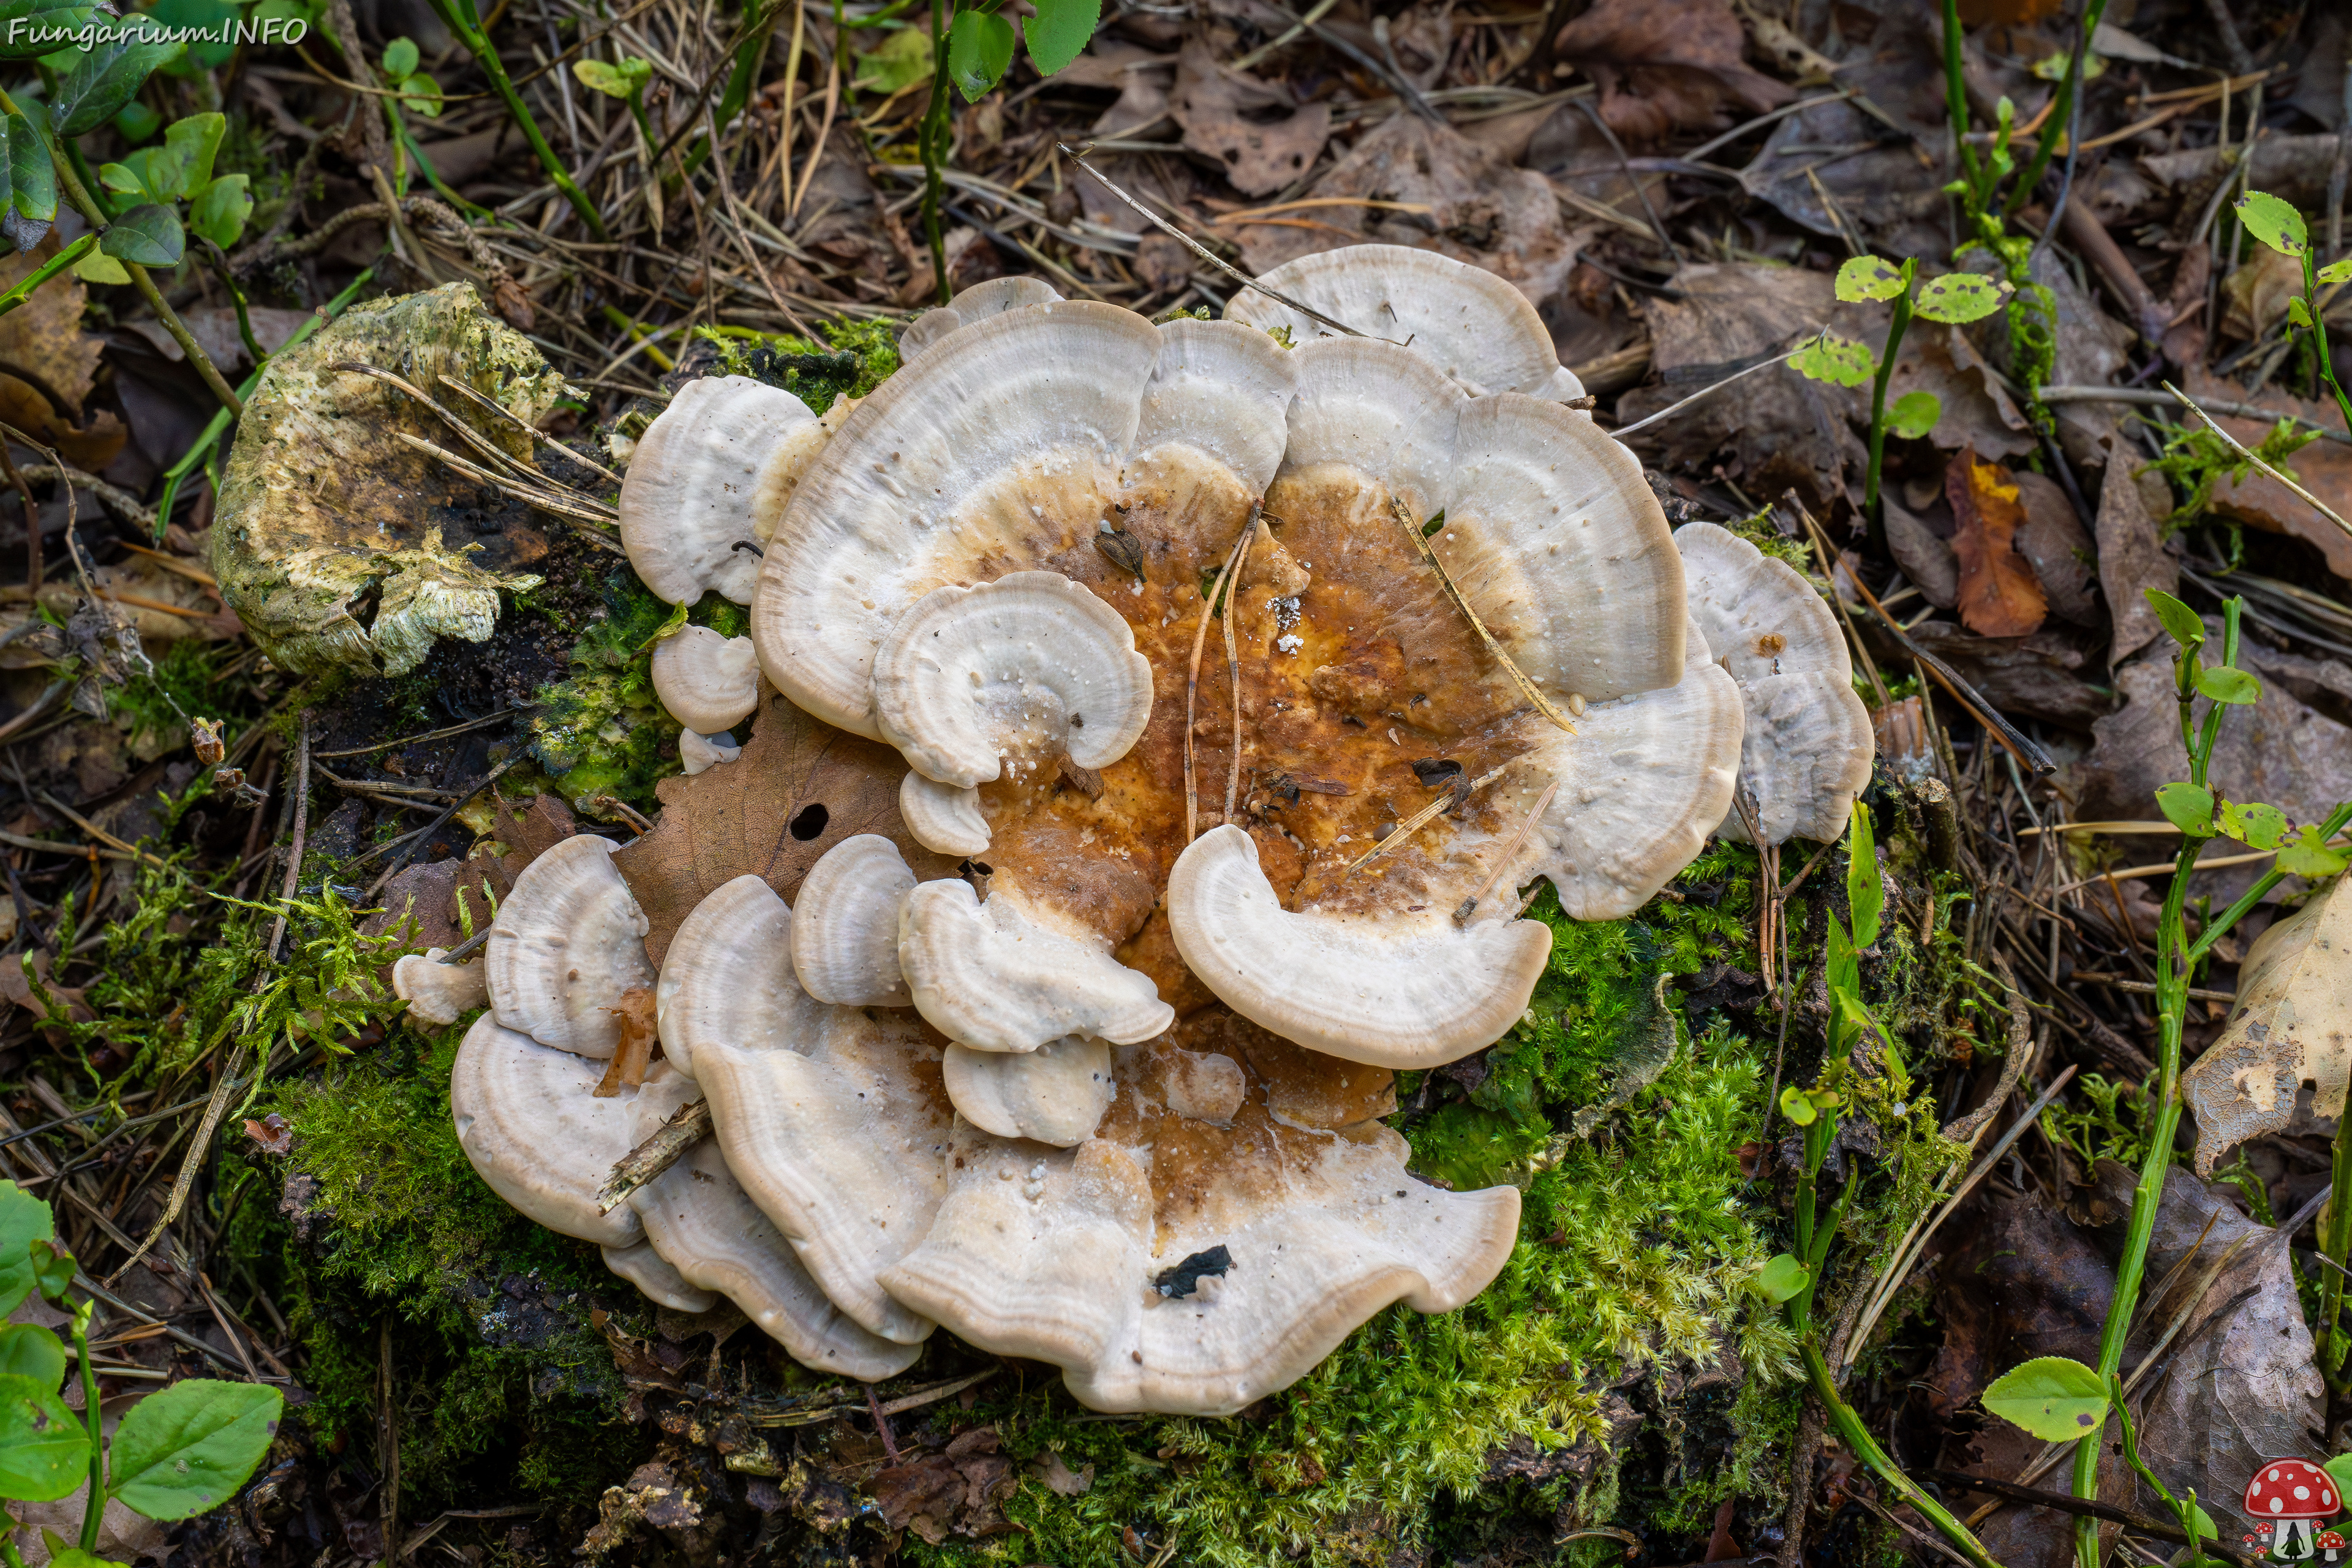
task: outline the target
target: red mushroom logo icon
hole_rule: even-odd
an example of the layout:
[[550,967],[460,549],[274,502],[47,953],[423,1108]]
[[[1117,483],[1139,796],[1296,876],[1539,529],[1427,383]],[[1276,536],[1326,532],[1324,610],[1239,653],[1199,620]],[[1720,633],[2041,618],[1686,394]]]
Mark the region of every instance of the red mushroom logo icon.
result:
[[2329,1529],[2319,1533],[2315,1543],[2323,1561],[2332,1563],[2339,1561],[2347,1549],[2347,1542],[2345,1537],[2338,1530]]
[[2266,1461],[2249,1482],[2242,1505],[2246,1516],[2273,1527],[2270,1555],[2278,1562],[2310,1561],[2317,1554],[2316,1525],[2338,1513],[2341,1501],[2333,1478],[2318,1467],[2300,1459],[2284,1458]]

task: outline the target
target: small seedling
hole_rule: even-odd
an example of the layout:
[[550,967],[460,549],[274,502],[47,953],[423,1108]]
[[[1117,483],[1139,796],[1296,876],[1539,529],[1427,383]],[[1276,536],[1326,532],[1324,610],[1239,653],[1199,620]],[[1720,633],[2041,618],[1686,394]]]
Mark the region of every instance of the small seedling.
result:
[[444,94],[436,79],[416,70],[421,59],[417,45],[404,36],[387,43],[379,64],[384,80],[399,94],[398,104],[401,110],[436,119],[442,110]]
[[2315,266],[2305,222],[2295,206],[2269,193],[2248,191],[2238,198],[2234,208],[2244,230],[2273,250],[2299,262],[2303,275],[2304,291],[2287,301],[2289,321],[2309,338],[2318,371],[2333,395],[2348,430],[2352,430],[2352,402],[2337,376],[2322,317],[2319,284],[2338,285],[2352,281],[2352,257],[2321,267]]
[[1896,354],[1913,315],[1955,326],[1978,321],[1997,310],[2012,289],[2009,283],[1969,273],[1949,273],[1929,279],[1915,290],[1916,262],[1906,258],[1898,268],[1880,258],[1867,255],[1848,259],[1836,276],[1836,298],[1850,304],[1881,300],[1891,303],[1890,327],[1882,350],[1874,358],[1867,346],[1826,335],[1800,353],[1791,362],[1807,377],[1853,387],[1871,379],[1873,387],[1864,512],[1876,527],[1885,438],[1888,431],[1914,439],[1928,435],[1941,416],[1940,401],[1928,392],[1909,392],[1889,407],[1885,395]]
[[162,144],[144,147],[99,169],[100,184],[134,204],[112,222],[95,256],[79,269],[88,280],[115,283],[130,281],[121,261],[148,266],[175,266],[184,253],[189,231],[225,248],[240,237],[254,206],[247,174],[215,174],[212,167],[226,125],[224,115],[215,112],[188,117],[168,126]]

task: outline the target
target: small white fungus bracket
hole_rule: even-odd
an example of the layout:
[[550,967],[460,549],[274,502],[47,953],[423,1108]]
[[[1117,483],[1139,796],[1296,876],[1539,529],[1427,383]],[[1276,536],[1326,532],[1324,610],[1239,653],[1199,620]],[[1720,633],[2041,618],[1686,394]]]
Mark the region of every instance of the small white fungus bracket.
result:
[[613,842],[584,832],[561,840],[526,867],[501,905],[484,950],[488,989],[498,1020],[547,1046],[593,1058],[610,1058],[621,1039],[617,1010],[625,991],[654,985],[656,974],[642,944],[649,924],[612,861]]
[[660,703],[686,730],[706,736],[725,731],[751,714],[757,707],[759,671],[756,650],[750,637],[730,638],[709,627],[688,626],[656,644],[651,659],[651,678]]

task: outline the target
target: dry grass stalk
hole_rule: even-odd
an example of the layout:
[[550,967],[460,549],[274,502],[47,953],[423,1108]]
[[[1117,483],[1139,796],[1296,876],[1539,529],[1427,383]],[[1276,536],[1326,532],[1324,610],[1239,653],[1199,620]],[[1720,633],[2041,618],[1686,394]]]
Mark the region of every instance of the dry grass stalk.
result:
[[1529,678],[1520,669],[1485,625],[1450,577],[1430,546],[1422,526],[1401,498],[1391,497],[1391,509],[1425,564],[1432,570],[1450,601],[1459,609],[1492,656],[1496,658],[1522,693],[1539,712],[1567,733],[1577,733],[1574,724],[1541,693]]

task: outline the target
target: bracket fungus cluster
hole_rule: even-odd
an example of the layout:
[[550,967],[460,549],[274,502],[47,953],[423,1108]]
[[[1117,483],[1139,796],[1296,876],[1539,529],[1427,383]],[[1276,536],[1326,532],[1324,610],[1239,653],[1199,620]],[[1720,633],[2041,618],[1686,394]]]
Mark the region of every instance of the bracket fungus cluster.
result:
[[[1294,264],[1266,282],[1314,313],[1249,292],[1223,321],[1149,320],[1024,281],[986,284],[908,329],[904,369],[816,438],[808,415],[724,382],[689,385],[640,442],[622,512],[671,521],[638,564],[657,592],[748,598],[761,692],[749,690],[745,652],[709,634],[667,656],[683,674],[662,698],[688,725],[799,714],[898,751],[903,839],[854,833],[791,882],[742,874],[706,893],[648,966],[643,915],[608,846],[570,839],[523,872],[499,910],[485,963],[491,1011],[466,1039],[452,1097],[466,1148],[498,1190],[545,1224],[592,1240],[661,1300],[729,1295],[801,1361],[870,1379],[907,1367],[939,1324],[982,1349],[1057,1363],[1080,1400],[1103,1410],[1228,1414],[1299,1377],[1381,1306],[1449,1310],[1486,1287],[1515,1243],[1517,1191],[1447,1192],[1408,1175],[1391,1071],[1441,1066],[1490,1045],[1521,1018],[1551,946],[1520,900],[1541,879],[1576,920],[1630,915],[1695,856],[1748,788],[1770,835],[1841,822],[1868,768],[1868,734],[1812,591],[1720,530],[1672,535],[1634,458],[1583,414],[1533,311],[1501,280],[1423,253],[1367,246]],[[616,1157],[698,1093],[716,1136],[610,1215],[590,1201]],[[914,845],[964,860],[958,875],[909,865]],[[762,555],[679,537],[696,531],[761,542]],[[635,1047],[648,1005],[661,1057]]]

